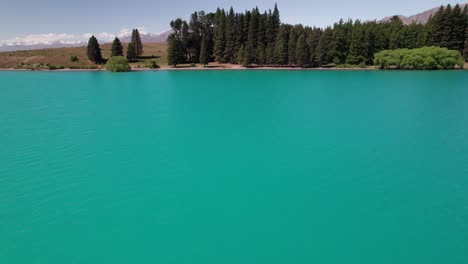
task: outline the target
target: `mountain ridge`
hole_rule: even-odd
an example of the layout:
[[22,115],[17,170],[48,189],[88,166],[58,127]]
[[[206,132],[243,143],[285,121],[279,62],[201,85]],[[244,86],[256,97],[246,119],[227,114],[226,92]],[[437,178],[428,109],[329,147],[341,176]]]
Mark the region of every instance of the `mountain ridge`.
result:
[[[410,24],[414,22],[424,24],[428,22],[429,18],[433,15],[439,10],[440,6],[422,12],[414,15],[408,16],[401,15],[397,15],[403,22],[405,24]],[[382,21],[388,21],[394,16],[389,16],[379,20]],[[462,10],[466,5],[467,7],[468,3],[468,2],[464,2],[466,3],[461,3],[459,4]],[[453,9],[455,5],[451,5]],[[445,6],[447,5],[442,5]]]

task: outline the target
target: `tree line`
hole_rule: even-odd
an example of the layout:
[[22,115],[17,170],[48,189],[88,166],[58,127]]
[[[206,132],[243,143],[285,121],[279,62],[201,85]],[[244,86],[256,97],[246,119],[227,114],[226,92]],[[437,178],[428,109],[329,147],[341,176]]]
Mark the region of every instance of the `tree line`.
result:
[[188,22],[179,18],[170,22],[173,32],[168,39],[168,64],[175,66],[184,63],[200,63],[206,65],[211,62],[230,63],[241,64],[245,66],[264,65],[312,67],[349,64],[356,65],[371,65],[374,61],[374,54],[383,50],[408,49],[420,48],[426,46],[437,46],[459,51],[468,61],[468,15],[467,6],[462,10],[460,6],[443,6],[424,24],[414,22],[406,26],[399,17],[395,16],[387,21],[373,21],[363,22],[359,20],[342,20],[329,27],[323,28],[284,24],[280,20],[280,13],[276,4],[274,9],[261,13],[257,8],[237,14],[232,8],[228,11],[218,8],[215,13],[196,12],[192,14]]
[[[128,44],[126,57],[128,61],[135,61],[143,55],[143,45],[141,39],[140,33],[139,33],[138,29],[133,29],[130,43]],[[101,49],[97,39],[94,35],[89,38],[87,49],[87,55],[89,59],[93,62],[99,64],[107,62],[102,56]],[[123,45],[117,36],[112,43],[111,52],[111,57],[124,57],[124,52]]]

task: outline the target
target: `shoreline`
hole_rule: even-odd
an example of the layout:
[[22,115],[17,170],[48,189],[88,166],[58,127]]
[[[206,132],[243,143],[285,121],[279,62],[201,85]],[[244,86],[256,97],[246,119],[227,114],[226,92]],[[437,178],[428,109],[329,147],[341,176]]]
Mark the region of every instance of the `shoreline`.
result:
[[[370,66],[365,68],[357,67],[344,68],[330,67],[302,68],[298,67],[274,67],[270,66],[254,67],[244,67],[240,65],[221,64],[217,64],[206,67],[199,66],[193,67],[183,66],[175,68],[167,66],[160,66],[162,67],[157,69],[145,68],[132,68],[130,72],[147,72],[170,71],[241,71],[245,70],[250,71],[394,71],[397,69],[381,69],[374,66]],[[104,68],[98,69],[63,69],[51,70],[47,69],[35,70],[26,69],[4,68],[0,68],[0,72],[110,72]],[[450,71],[457,70],[468,70],[468,68],[463,69],[450,69]],[[400,70],[403,71],[412,71],[410,70]],[[443,71],[441,70],[431,70],[434,71]]]
[[[174,71],[230,71],[228,70],[237,71],[247,70],[254,71],[270,70],[293,71],[335,71],[339,70],[344,71],[376,71],[381,70],[375,67],[361,68],[357,67],[353,68],[327,68],[323,67],[311,68],[289,67],[271,67],[267,66],[263,67],[245,67],[238,65],[230,65],[227,67],[223,66],[195,67],[179,67],[175,68],[167,66],[163,66],[157,69],[145,68],[132,68],[130,72],[141,72]],[[51,70],[47,69],[35,70],[26,69],[4,68],[0,68],[0,72],[67,72],[110,72],[104,68],[100,69],[63,69]]]

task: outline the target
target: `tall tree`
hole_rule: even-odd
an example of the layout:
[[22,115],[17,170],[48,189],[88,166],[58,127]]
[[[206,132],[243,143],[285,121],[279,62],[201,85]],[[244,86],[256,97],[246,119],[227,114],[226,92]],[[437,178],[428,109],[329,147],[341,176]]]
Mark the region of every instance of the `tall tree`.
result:
[[123,56],[123,47],[121,41],[116,37],[113,42],[112,44],[111,51],[111,57],[118,56]]
[[137,56],[138,57],[136,48],[132,42],[131,41],[128,45],[127,50],[127,57],[128,61],[133,61],[137,60]]
[[91,36],[88,42],[87,51],[87,55],[90,61],[91,60],[93,62],[98,64],[103,62],[100,46],[97,39],[96,39],[94,35],[92,36]]
[[365,63],[367,54],[367,49],[365,39],[365,33],[364,28],[360,21],[358,19],[355,23],[353,31],[351,37],[349,52],[347,58],[347,63],[350,64],[355,65],[363,63]]
[[[244,51],[244,57],[251,57],[252,61],[249,60],[250,64],[255,63],[257,43],[257,39],[259,14],[258,9],[254,9],[251,14],[249,23],[249,27],[247,45],[246,49]],[[253,54],[248,54],[251,53]]]
[[301,30],[296,27],[292,27],[290,31],[288,42],[288,64],[291,65],[295,65],[296,63],[296,48],[297,36],[298,38],[296,31],[297,31]]
[[299,37],[296,44],[296,53],[295,51],[296,59],[296,64],[302,67],[309,65],[310,63],[309,47],[308,46],[306,40],[305,32],[299,36]]
[[214,33],[215,35],[214,44],[215,42],[214,51],[215,60],[219,62],[224,62],[224,54],[226,42],[225,41],[225,22],[226,18],[224,9],[222,10],[218,8],[215,17]]
[[207,35],[203,35],[201,46],[200,54],[200,58],[199,60],[201,64],[202,64],[206,67],[208,65],[210,61],[209,56],[210,58],[209,51],[209,42],[208,37]]
[[229,12],[230,13],[226,16],[225,23],[225,44],[224,57],[224,61],[231,63],[235,62],[234,61],[235,51],[235,19],[235,14],[233,9],[232,6]]
[[280,65],[284,65],[288,64],[288,52],[289,32],[290,26],[284,25],[282,25],[279,30],[274,49],[274,63]]
[[138,29],[134,29],[132,32],[131,42],[133,45],[135,49],[137,57],[144,55],[143,54],[143,45],[141,39],[140,33],[139,33]]
[[247,44],[244,50],[242,65],[246,67],[251,67],[254,62],[255,57],[253,47],[249,44]]
[[179,18],[170,23],[173,32],[168,38],[168,46],[167,53],[168,64],[177,67],[177,65],[183,63],[184,61],[184,51],[182,42],[181,37],[182,39],[182,29],[184,21]]
[[330,53],[331,47],[331,41],[333,37],[333,31],[331,27],[327,27],[321,36],[318,44],[316,53],[317,63],[319,66],[324,65],[326,65],[332,62],[331,59]]

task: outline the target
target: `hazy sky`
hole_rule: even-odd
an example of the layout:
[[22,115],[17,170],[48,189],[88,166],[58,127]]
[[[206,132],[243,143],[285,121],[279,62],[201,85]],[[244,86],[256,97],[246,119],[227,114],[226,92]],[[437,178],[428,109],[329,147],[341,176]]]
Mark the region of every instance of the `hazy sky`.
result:
[[25,37],[31,34],[43,34],[48,33],[52,36],[62,33],[81,35],[88,33],[118,34],[121,30],[135,27],[144,28],[144,32],[158,33],[169,29],[168,23],[176,17],[188,18],[191,12],[198,10],[213,11],[219,6],[226,8],[233,6],[236,11],[241,11],[258,6],[262,11],[273,7],[277,1],[281,14],[282,22],[293,23],[301,23],[306,25],[323,27],[331,24],[341,18],[358,18],[364,20],[380,18],[396,14],[411,15],[439,5],[451,3],[460,3],[465,1],[423,0],[356,0],[352,1],[340,0],[233,0],[220,1],[216,0],[141,0],[137,1],[119,0],[79,0],[75,1],[53,0],[0,0],[0,40],[12,39],[16,37]]

